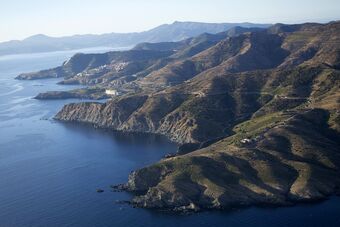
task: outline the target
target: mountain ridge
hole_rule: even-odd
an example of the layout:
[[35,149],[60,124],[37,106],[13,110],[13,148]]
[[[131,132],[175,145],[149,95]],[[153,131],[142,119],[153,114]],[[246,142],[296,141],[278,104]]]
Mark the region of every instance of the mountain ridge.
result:
[[44,52],[77,49],[104,46],[121,47],[132,46],[142,42],[177,41],[196,36],[204,32],[215,33],[221,32],[235,26],[254,27],[268,27],[269,24],[234,23],[211,23],[189,22],[177,22],[172,24],[164,24],[143,32],[119,33],[107,33],[99,35],[90,34],[82,35],[77,35],[61,37],[50,37],[42,34],[34,35],[23,40],[14,40],[0,43],[0,55]]

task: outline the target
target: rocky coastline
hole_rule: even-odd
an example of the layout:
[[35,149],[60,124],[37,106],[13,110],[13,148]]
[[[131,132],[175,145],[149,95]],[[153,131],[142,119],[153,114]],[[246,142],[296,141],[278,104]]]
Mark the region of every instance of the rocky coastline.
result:
[[[125,190],[136,194],[130,203],[137,207],[177,211],[198,211],[208,209],[226,209],[256,205],[267,206],[284,206],[302,202],[318,201],[339,193],[340,185],[340,70],[340,47],[334,44],[340,42],[340,21],[326,24],[276,25],[264,30],[243,32],[231,36],[226,34],[200,36],[187,43],[144,44],[131,51],[98,55],[77,55],[60,67],[49,71],[64,77],[64,81],[123,90],[123,95],[113,97],[104,103],[88,102],[66,104],[56,115],[55,120],[90,124],[95,127],[127,132],[162,134],[179,145],[177,154],[168,156],[156,163],[131,173],[127,183],[116,187],[117,190]],[[326,43],[325,37],[332,40]],[[55,97],[66,95],[59,93]],[[81,66],[73,67],[81,62]]]

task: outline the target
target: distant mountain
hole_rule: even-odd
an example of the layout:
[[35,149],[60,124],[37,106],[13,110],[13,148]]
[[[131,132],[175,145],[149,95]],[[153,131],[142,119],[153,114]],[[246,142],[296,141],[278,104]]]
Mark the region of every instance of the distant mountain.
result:
[[[204,33],[195,37],[186,39],[176,42],[166,42],[154,43],[146,42],[138,44],[130,50],[126,51],[115,51],[99,54],[77,54],[68,60],[61,66],[54,68],[37,72],[27,73],[20,74],[16,79],[30,80],[48,78],[64,77],[65,81],[59,82],[63,84],[78,84],[91,85],[106,82],[109,77],[111,81],[115,77],[133,80],[147,75],[153,71],[160,69],[171,62],[190,57],[208,48],[213,46],[225,38],[239,35],[244,33],[264,30],[266,28],[248,28],[234,27],[226,31],[215,34]],[[125,62],[123,68],[121,68],[122,62]],[[118,68],[115,73],[113,68]]]
[[40,34],[29,37],[21,41],[16,40],[0,43],[0,55],[27,53],[45,52],[67,50],[93,47],[104,46],[120,47],[125,46],[133,46],[142,42],[149,42],[153,43],[158,42],[171,42],[178,41],[197,36],[203,33],[210,33],[214,34],[225,31],[231,28],[238,26],[246,28],[251,28],[255,27],[264,28],[271,25],[265,24],[239,23],[210,23],[188,22],[175,22],[171,24],[164,24],[150,30],[137,33],[111,33],[99,35],[94,35],[90,34],[86,35],[77,35],[57,38]]

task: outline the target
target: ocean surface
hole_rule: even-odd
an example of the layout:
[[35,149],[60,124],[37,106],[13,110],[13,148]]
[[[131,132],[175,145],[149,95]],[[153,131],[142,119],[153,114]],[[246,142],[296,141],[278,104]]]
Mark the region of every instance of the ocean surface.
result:
[[[142,226],[148,227],[187,226],[293,226],[340,226],[340,198],[333,197],[326,201],[314,204],[304,204],[292,207],[276,208],[259,208],[253,207],[238,210],[206,212],[190,215],[178,215],[142,209],[136,209],[124,204],[117,204],[116,200],[128,200],[132,196],[124,192],[110,192],[110,185],[125,182],[131,171],[155,162],[160,159],[167,153],[176,151],[176,146],[162,137],[141,135],[129,135],[100,130],[80,125],[62,123],[53,121],[52,118],[63,105],[70,102],[77,102],[81,100],[56,100],[40,101],[32,98],[42,91],[71,89],[78,86],[66,86],[55,84],[61,79],[53,79],[30,81],[13,80],[18,74],[57,66],[77,52],[105,52],[108,48],[96,48],[77,51],[64,51],[47,53],[4,56],[0,57],[0,227],[23,226],[78,226],[82,227],[93,226],[135,227]],[[104,189],[103,193],[96,193],[97,188]]]

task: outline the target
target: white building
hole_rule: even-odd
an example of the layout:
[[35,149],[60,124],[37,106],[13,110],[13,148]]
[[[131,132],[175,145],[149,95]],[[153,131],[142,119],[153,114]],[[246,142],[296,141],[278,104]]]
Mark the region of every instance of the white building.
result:
[[247,138],[246,138],[239,141],[243,144],[247,144],[252,142],[252,140]]
[[105,93],[108,95],[115,96],[119,95],[119,92],[117,90],[111,89],[106,89]]

